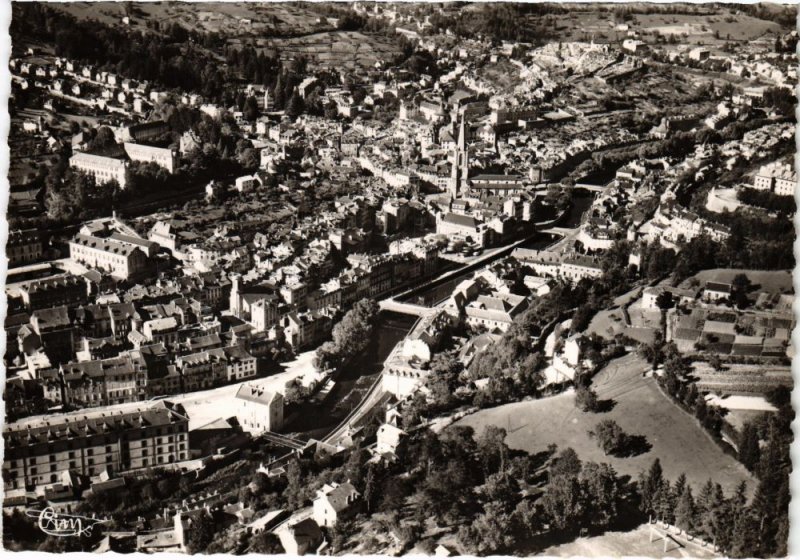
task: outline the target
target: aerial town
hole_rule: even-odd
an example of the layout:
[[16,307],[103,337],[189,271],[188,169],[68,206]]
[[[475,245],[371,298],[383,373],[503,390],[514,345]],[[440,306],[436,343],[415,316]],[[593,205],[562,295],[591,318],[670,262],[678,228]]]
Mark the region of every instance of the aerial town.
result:
[[788,556],[794,289],[797,7],[789,4],[305,3],[13,2],[11,26],[8,222],[4,370],[3,547],[9,551],[275,554],[504,555],[770,558]]

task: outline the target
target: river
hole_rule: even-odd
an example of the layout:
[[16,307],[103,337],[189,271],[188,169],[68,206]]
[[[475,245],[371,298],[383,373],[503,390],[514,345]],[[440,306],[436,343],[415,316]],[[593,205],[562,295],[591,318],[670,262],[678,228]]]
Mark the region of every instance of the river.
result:
[[[450,296],[457,285],[464,280],[474,276],[475,271],[471,270],[440,283],[435,283],[424,290],[411,293],[400,301],[432,307]],[[571,207],[565,216],[558,223],[558,227],[573,228],[580,226],[583,215],[592,204],[594,197],[593,193],[584,189],[575,189]],[[548,247],[558,240],[556,236],[545,234],[540,234],[533,237],[521,246],[525,248],[540,250]]]
[[393,349],[410,331],[416,321],[417,317],[386,311],[381,311],[378,318],[378,324],[364,352],[342,371],[337,378],[336,384],[322,403],[307,403],[301,406],[297,416],[284,431],[302,433],[308,436],[320,439],[338,425],[361,400],[363,396],[381,373],[383,368],[383,364]]

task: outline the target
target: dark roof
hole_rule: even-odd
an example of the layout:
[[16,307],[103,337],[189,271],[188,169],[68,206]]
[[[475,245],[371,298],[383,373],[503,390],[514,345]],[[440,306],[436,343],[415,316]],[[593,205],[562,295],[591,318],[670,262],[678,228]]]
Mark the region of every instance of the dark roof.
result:
[[706,283],[705,288],[706,290],[717,291],[726,293],[730,293],[732,288],[731,284],[726,283],[714,282],[710,281]]
[[443,218],[444,221],[455,224],[467,227],[476,228],[478,224],[477,220],[470,216],[460,215],[462,214],[447,213]]

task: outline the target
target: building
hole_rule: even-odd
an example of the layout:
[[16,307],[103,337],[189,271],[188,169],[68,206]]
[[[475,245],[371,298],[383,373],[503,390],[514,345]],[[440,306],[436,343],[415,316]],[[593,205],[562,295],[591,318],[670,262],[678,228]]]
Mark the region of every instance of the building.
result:
[[268,391],[256,385],[243,384],[236,394],[236,416],[243,430],[255,434],[268,431],[279,431],[283,425],[284,402],[282,393]]
[[227,362],[224,351],[220,349],[213,349],[178,357],[175,364],[181,375],[182,391],[189,392],[220,386],[227,378]]
[[708,281],[705,286],[702,293],[702,299],[705,301],[714,303],[728,300],[731,294],[732,288],[731,284],[726,283],[714,282]]
[[319,548],[323,541],[323,535],[319,526],[312,518],[307,518],[295,523],[283,525],[276,531],[276,533],[286,554],[292,556],[300,556],[310,553],[315,553]]
[[63,404],[81,408],[136,402],[144,398],[147,375],[143,361],[134,361],[129,353],[118,356],[109,359],[67,363],[61,366],[60,371],[63,387]]
[[250,322],[253,326],[256,332],[266,332],[280,320],[280,313],[279,298],[274,295],[268,295],[257,299],[250,307]]
[[315,347],[330,335],[333,325],[333,314],[331,310],[324,308],[318,310],[296,313],[289,313],[280,319],[279,324],[283,330],[285,338],[295,351]]
[[246,350],[240,346],[231,346],[223,349],[227,362],[226,368],[228,381],[242,380],[256,377],[258,370],[257,364],[258,360]]
[[697,293],[693,290],[670,287],[671,286],[656,286],[654,287],[648,287],[643,290],[642,297],[642,303],[641,305],[643,309],[655,310],[660,309],[657,303],[658,297],[663,293],[667,292],[671,294],[673,302],[678,303],[690,303],[694,301]]
[[704,61],[709,59],[711,54],[709,49],[704,47],[697,47],[690,50],[688,54],[689,59],[695,61],[699,62]]
[[238,192],[243,193],[249,192],[255,188],[260,185],[260,181],[257,175],[245,175],[235,179],[235,188]]
[[116,135],[119,142],[133,142],[138,143],[157,139],[165,135],[170,131],[169,126],[166,122],[160,120],[135,124],[119,128]]
[[561,276],[569,280],[574,283],[576,283],[585,278],[599,278],[604,274],[599,259],[592,257],[577,254],[569,256],[565,259],[561,266],[560,271]]
[[[74,353],[75,327],[69,309],[64,306],[59,307],[34,310],[31,316],[30,323],[33,334],[40,344],[52,364],[63,363],[69,361]],[[23,329],[20,329],[20,335],[24,336]]]
[[41,260],[44,254],[44,249],[41,236],[38,230],[33,229],[29,230],[18,230],[10,231],[6,247],[6,254],[9,268]]
[[322,489],[317,491],[317,495],[313,502],[313,517],[317,524],[323,527],[333,527],[338,522],[352,517],[356,513],[360,494],[350,482],[339,484],[334,482],[330,484],[325,484]]
[[131,161],[146,163],[154,163],[165,169],[170,173],[175,173],[179,166],[179,159],[177,149],[162,148],[129,142],[123,144],[125,152]]
[[126,173],[128,166],[128,162],[123,159],[81,152],[77,152],[69,160],[71,168],[77,169],[94,177],[95,181],[100,184],[106,183],[112,181],[116,181],[121,189],[126,188]]
[[797,184],[797,174],[791,164],[782,164],[779,162],[772,163],[761,167],[754,177],[753,188],[761,190],[769,190],[778,195],[785,196],[794,196],[795,189]]
[[118,279],[127,280],[140,274],[147,268],[148,262],[147,255],[140,249],[132,244],[109,238],[104,238],[78,233],[69,243],[71,260],[85,265],[91,268],[106,272]]
[[519,194],[525,191],[525,180],[523,176],[517,175],[506,175],[482,174],[474,177],[469,181],[471,188],[479,191],[485,195],[503,196]]
[[512,294],[495,293],[491,295],[480,295],[476,300],[469,303],[464,309],[465,320],[468,325],[474,328],[505,332],[509,329],[515,318],[527,308],[527,299],[523,296]]
[[395,454],[399,445],[406,434],[407,433],[395,425],[390,423],[383,423],[378,429],[376,435],[377,439],[376,450],[377,454]]
[[60,481],[63,473],[72,472],[91,477],[98,476],[102,471],[119,472],[156,466],[166,466],[189,458],[188,439],[188,418],[182,406],[165,401],[153,403],[139,403],[104,409],[91,409],[73,413],[23,419],[6,425],[3,432],[5,451],[3,462],[3,475],[6,490],[27,488],[37,490]]
[[85,303],[88,299],[88,292],[86,282],[79,277],[69,274],[63,274],[47,278],[26,282],[19,287],[19,292],[24,305],[28,310],[34,310],[60,306],[75,306]]
[[159,221],[154,224],[149,233],[148,240],[175,253],[180,247],[179,235],[174,223],[171,221]]

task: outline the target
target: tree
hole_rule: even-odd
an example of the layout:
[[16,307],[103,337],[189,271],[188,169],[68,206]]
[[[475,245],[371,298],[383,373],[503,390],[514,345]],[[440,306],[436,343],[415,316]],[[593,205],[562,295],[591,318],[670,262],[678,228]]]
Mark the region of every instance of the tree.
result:
[[580,472],[582,468],[582,463],[577,454],[572,448],[565,448],[552,462],[549,469],[549,474],[551,479],[560,476],[577,476]]
[[656,300],[656,304],[663,313],[674,306],[674,302],[672,293],[670,291],[664,290],[657,296]]
[[746,422],[743,427],[739,439],[739,443],[738,456],[741,463],[750,471],[754,472],[759,463],[760,457],[760,451],[758,431],[753,422]]
[[202,509],[199,513],[192,516],[189,528],[186,532],[186,541],[187,553],[194,554],[205,552],[209,545],[214,539],[216,528],[214,521],[209,513]]
[[258,117],[260,112],[257,100],[252,96],[248,96],[244,102],[243,107],[243,111],[245,119],[249,121],[255,121]]
[[740,273],[735,276],[732,282],[732,285],[730,299],[734,303],[741,309],[747,307],[749,303],[748,298],[748,293],[751,287],[751,282],[746,274]]
[[584,465],[581,474],[581,480],[585,495],[588,522],[595,527],[602,529],[608,528],[617,518],[619,502],[621,491],[616,473],[610,465],[605,463],[600,464],[589,462]]
[[505,471],[509,451],[508,447],[505,443],[506,433],[505,429],[490,425],[486,427],[477,442],[477,449],[483,465],[485,475],[487,476],[492,473]]
[[116,145],[116,141],[114,133],[108,126],[102,126],[97,131],[96,135],[92,140],[89,147],[89,151],[95,152],[104,150],[112,146]]
[[476,537],[472,547],[478,555],[487,555],[503,551],[512,547],[516,539],[513,527],[513,516],[509,513],[491,503],[485,506],[485,512],[479,515],[472,524],[472,528]]
[[694,500],[690,486],[685,485],[678,497],[677,505],[675,511],[675,522],[678,527],[688,532],[692,531],[694,525],[694,521],[696,513]]
[[557,476],[549,482],[541,499],[543,509],[554,529],[568,533],[573,533],[577,531],[584,516],[584,503],[582,496],[581,487],[576,476]]
[[279,539],[274,533],[266,531],[262,531],[252,536],[250,542],[248,552],[253,553],[274,555],[275,554],[285,554],[285,551],[282,546]]
[[653,505],[653,498],[656,492],[665,482],[663,476],[662,468],[660,464],[660,460],[656,458],[651,465],[647,473],[642,473],[639,478],[638,486],[641,502],[641,510],[645,513],[651,514],[654,512]]
[[594,437],[605,455],[622,453],[627,444],[629,437],[614,420],[607,419],[599,422],[594,429],[589,432],[590,437]]
[[294,118],[298,116],[302,113],[305,108],[303,98],[295,91],[290,98],[286,108],[286,112],[289,116]]
[[598,400],[596,392],[588,386],[578,385],[575,391],[575,406],[585,412],[596,412],[598,409]]
[[331,120],[335,120],[338,116],[339,113],[337,104],[331,99],[328,103],[324,105],[324,115],[326,119]]

